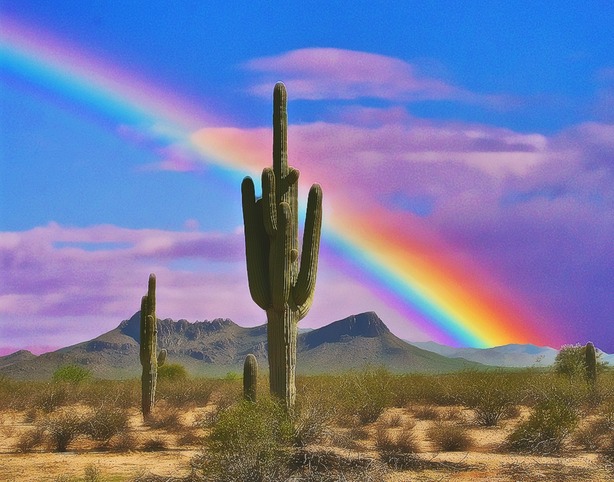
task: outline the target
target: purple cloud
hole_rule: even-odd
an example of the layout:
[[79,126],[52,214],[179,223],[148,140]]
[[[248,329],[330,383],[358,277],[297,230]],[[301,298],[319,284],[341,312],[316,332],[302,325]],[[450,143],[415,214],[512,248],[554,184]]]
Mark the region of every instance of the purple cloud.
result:
[[[87,228],[68,228],[52,223],[24,232],[6,232],[0,234],[0,268],[3,274],[3,282],[0,286],[0,313],[3,332],[10,329],[9,319],[36,319],[48,322],[72,317],[116,323],[138,310],[149,272],[155,272],[159,280],[160,315],[200,317],[211,316],[229,316],[222,307],[234,305],[222,294],[233,295],[243,292],[242,285],[246,283],[243,264],[243,242],[241,233],[225,233],[175,232],[156,230],[134,230],[110,226],[95,226]],[[234,309],[243,318],[254,315],[248,310]],[[220,263],[226,266],[222,274],[218,272]],[[207,286],[216,287],[207,292]]]
[[332,48],[304,48],[273,56],[254,59],[242,65],[248,70],[265,74],[266,80],[250,89],[253,94],[270,97],[270,84],[282,76],[294,99],[344,99],[375,98],[399,101],[434,100],[451,100],[482,104],[497,108],[510,105],[510,100],[504,96],[476,94],[438,79],[419,74],[415,66],[401,59],[365,52]]
[[[192,321],[227,317],[246,327],[265,323],[265,314],[251,300],[247,286],[243,250],[243,236],[242,232],[226,233],[175,232],[156,230],[134,230],[107,225],[82,228],[70,228],[51,223],[28,231],[0,233],[0,268],[3,274],[3,282],[0,286],[0,337],[7,345],[0,344],[0,355],[25,348],[39,353],[90,339],[114,327],[139,309],[141,296],[145,293],[148,274],[155,271],[158,280],[157,293],[158,316]],[[390,310],[357,281],[337,272],[323,254],[318,289],[320,295],[314,304],[307,326],[320,326],[359,310],[375,309],[384,314],[391,314]],[[403,330],[406,325],[391,318],[391,325]],[[352,295],[360,293],[361,302],[357,304]]]

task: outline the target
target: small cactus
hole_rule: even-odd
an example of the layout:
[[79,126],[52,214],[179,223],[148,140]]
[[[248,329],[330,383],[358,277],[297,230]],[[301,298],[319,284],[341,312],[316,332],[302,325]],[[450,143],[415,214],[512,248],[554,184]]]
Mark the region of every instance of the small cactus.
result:
[[256,402],[257,398],[257,387],[258,365],[256,357],[252,354],[248,354],[244,362],[243,379],[243,395],[245,400],[253,402]]
[[588,342],[585,347],[585,352],[586,378],[589,384],[594,386],[596,382],[597,374],[597,360],[596,351],[592,342]]
[[163,365],[166,359],[167,351],[162,349],[156,358],[157,346],[157,319],[155,311],[156,305],[155,294],[156,282],[156,278],[154,274],[150,274],[148,284],[148,291],[147,295],[143,296],[141,301],[140,324],[140,360],[142,367],[142,374],[141,378],[142,388],[142,409],[143,417],[148,418],[155,403],[155,394],[157,379],[157,367]]

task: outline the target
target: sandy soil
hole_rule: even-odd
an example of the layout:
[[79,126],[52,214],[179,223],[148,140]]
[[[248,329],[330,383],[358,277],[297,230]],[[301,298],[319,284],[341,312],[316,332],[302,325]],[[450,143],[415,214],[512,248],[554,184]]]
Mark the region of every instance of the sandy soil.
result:
[[[17,446],[20,436],[35,427],[25,412],[5,412],[0,414],[0,481],[50,481],[85,480],[86,471],[96,469],[104,481],[132,480],[143,475],[159,475],[172,480],[187,476],[190,472],[190,460],[199,450],[198,438],[204,433],[192,423],[203,413],[199,410],[183,415],[177,427],[152,429],[144,424],[136,410],[130,417],[130,432],[133,437],[133,450],[117,453],[101,447],[85,437],[78,438],[69,445],[69,451],[64,453],[51,452],[45,447],[39,447],[30,453],[18,453]],[[420,469],[390,471],[389,481],[525,481],[614,481],[614,468],[606,466],[598,454],[572,447],[561,457],[527,456],[502,452],[499,446],[521,418],[506,421],[498,428],[479,428],[468,422],[470,414],[463,411],[464,422],[474,442],[472,450],[463,452],[438,452],[426,435],[427,428],[435,422],[428,420],[416,420],[414,428],[421,451],[419,455]],[[374,443],[375,425],[367,427],[369,437],[349,447],[323,447],[328,450],[335,450],[346,457],[378,457]],[[411,413],[404,409],[391,409],[383,417],[397,416],[403,425],[413,418]],[[166,446],[157,451],[144,451],[143,446],[152,439]],[[335,428],[340,434],[350,429]],[[389,427],[391,433],[401,428]]]

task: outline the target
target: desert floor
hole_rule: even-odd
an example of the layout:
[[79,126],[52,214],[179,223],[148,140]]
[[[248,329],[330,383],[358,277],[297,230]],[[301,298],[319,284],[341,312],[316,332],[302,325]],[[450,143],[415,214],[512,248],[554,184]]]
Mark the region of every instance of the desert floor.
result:
[[[18,453],[19,438],[36,427],[27,412],[5,411],[0,414],[0,481],[111,481],[130,480],[153,481],[187,479],[190,474],[190,461],[202,448],[201,438],[206,432],[196,424],[203,416],[206,409],[193,409],[188,412],[174,413],[171,421],[164,426],[155,428],[144,424],[137,410],[132,409],[129,421],[130,438],[119,451],[109,445],[103,446],[83,436],[78,437],[70,443],[67,453],[56,453],[44,446],[27,453]],[[377,425],[393,419],[386,429],[393,432],[404,424],[411,423],[420,449],[415,466],[408,470],[388,468],[383,480],[396,481],[473,481],[478,480],[501,481],[614,481],[614,467],[606,463],[599,455],[570,445],[563,455],[555,457],[524,455],[507,453],[500,448],[506,436],[522,418],[522,413],[494,428],[480,428],[468,422],[470,414],[459,408],[451,408],[461,415],[457,421],[466,427],[474,443],[470,450],[455,452],[439,452],[429,440],[426,431],[432,420],[415,419],[414,410],[396,408],[387,410],[376,423],[366,425],[359,440],[350,441],[351,428],[331,427],[332,441],[322,445],[306,448],[315,451],[328,451],[348,460],[377,460],[379,456],[374,442]],[[163,406],[155,409],[165,412]]]

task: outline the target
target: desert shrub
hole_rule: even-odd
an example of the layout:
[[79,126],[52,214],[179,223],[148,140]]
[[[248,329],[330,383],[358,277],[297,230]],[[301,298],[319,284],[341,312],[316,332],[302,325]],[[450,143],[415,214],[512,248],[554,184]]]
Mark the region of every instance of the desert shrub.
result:
[[16,443],[16,448],[18,452],[27,453],[42,445],[44,441],[44,429],[41,427],[35,427],[22,433],[19,437]]
[[25,412],[24,417],[24,421],[27,423],[34,423],[37,419],[39,415],[39,410],[35,407],[31,407]]
[[236,381],[231,383],[223,382],[210,397],[215,409],[204,412],[200,425],[204,428],[212,426],[218,421],[221,414],[242,399],[242,389]]
[[370,438],[371,434],[368,428],[360,425],[355,425],[349,429],[347,434],[350,439],[354,441],[364,441]]
[[140,407],[141,401],[141,385],[140,380],[133,379],[129,380],[92,380],[78,385],[78,397],[77,402],[89,405],[94,408],[103,405],[108,405],[126,409]]
[[577,404],[574,400],[564,396],[560,393],[552,392],[551,397],[540,402],[535,408],[527,420],[519,424],[516,428],[507,438],[507,447],[512,451],[540,454],[557,454],[563,449],[565,441],[578,423],[578,411]]
[[448,375],[439,375],[435,377],[431,375],[421,374],[410,374],[397,376],[397,388],[394,394],[395,398],[395,405],[399,407],[416,404],[421,405],[433,405],[437,406],[450,404],[450,400],[447,391],[446,385],[450,376]]
[[64,410],[59,412],[49,415],[47,419],[43,421],[41,426],[46,434],[50,448],[58,452],[65,452],[70,444],[82,431],[82,417],[72,411]]
[[101,470],[94,464],[90,464],[85,467],[83,481],[86,482],[102,482],[103,478]]
[[441,451],[467,451],[473,446],[474,442],[466,427],[455,423],[439,421],[428,427],[426,434],[436,448]]
[[461,422],[465,422],[465,417],[463,413],[462,409],[456,406],[452,406],[450,407],[445,407],[439,414],[440,420],[451,421]]
[[535,408],[540,405],[551,399],[555,399],[563,401],[569,405],[573,405],[576,410],[583,408],[588,408],[592,405],[593,391],[589,385],[585,383],[577,383],[565,377],[552,376],[552,373],[545,373],[540,377],[536,377],[523,388],[523,405]]
[[387,427],[392,428],[399,427],[401,426],[403,421],[403,417],[401,413],[397,412],[389,414],[385,419],[384,422],[385,423]]
[[130,431],[120,433],[109,441],[108,447],[111,451],[121,453],[137,450],[138,442],[134,435]]
[[359,372],[348,373],[341,381],[342,395],[338,398],[343,401],[342,405],[345,410],[346,416],[355,416],[361,424],[366,424],[371,423],[376,421],[386,408],[391,406],[393,401],[393,395],[390,389],[394,376],[384,368],[367,368]]
[[114,436],[128,430],[129,426],[129,415],[125,410],[107,405],[102,405],[98,407],[91,409],[88,415],[82,421],[82,432],[90,437],[94,440],[102,442],[108,442]]
[[123,380],[115,383],[119,384],[113,387],[113,395],[111,399],[112,405],[120,408],[127,409],[133,408],[141,406],[141,384],[140,380]]
[[572,437],[574,443],[582,447],[586,450],[593,451],[597,450],[607,444],[608,436],[614,432],[614,403],[610,402],[609,404],[604,404],[601,408],[601,413],[596,417],[575,430]]
[[173,431],[183,429],[183,424],[181,420],[181,412],[177,409],[173,407],[164,407],[157,405],[155,411],[150,414],[147,420],[147,425],[154,429],[172,430]]
[[495,372],[467,372],[462,375],[463,383],[456,396],[457,403],[473,411],[475,424],[482,426],[496,426],[507,414],[512,407],[519,402],[519,388],[514,383],[510,383],[511,375],[500,371]]
[[0,410],[9,410],[11,409],[21,411],[26,409],[32,405],[32,395],[36,393],[36,389],[40,383],[34,382],[20,382],[1,375],[0,376]]
[[41,409],[44,413],[50,413],[67,404],[69,397],[68,388],[63,384],[58,385],[52,384],[43,387],[38,394],[34,402],[34,407]]
[[419,420],[439,420],[440,416],[439,412],[435,406],[431,405],[420,405],[422,406],[413,407],[411,410],[414,417]]
[[207,405],[216,391],[221,386],[218,381],[211,379],[180,379],[172,379],[162,380],[157,387],[157,398],[164,401],[169,405],[179,408],[186,408],[198,406],[203,407]]
[[184,429],[181,434],[178,435],[177,440],[177,444],[182,447],[188,445],[201,445],[203,441],[202,436],[189,429]]
[[294,441],[296,445],[303,446],[314,443],[322,442],[332,434],[330,428],[337,415],[337,405],[330,395],[330,391],[324,391],[322,386],[316,383],[310,390],[306,390],[304,385],[298,386],[298,392],[297,401],[292,420],[294,428]]
[[78,365],[67,365],[58,368],[54,372],[52,376],[52,380],[57,383],[57,382],[80,383],[91,378],[91,372],[88,370]]
[[418,440],[414,430],[415,423],[410,423],[405,425],[402,429],[394,431],[387,428],[384,424],[380,424],[376,427],[375,444],[381,459],[383,461],[390,466],[396,469],[406,468],[416,461],[415,455],[419,450]]
[[288,466],[292,453],[291,447],[293,436],[292,423],[284,408],[274,400],[262,398],[256,403],[242,401],[221,412],[217,423],[213,426],[202,451],[194,460],[193,465],[210,480],[219,481],[242,481],[283,480],[288,474]]
[[159,437],[155,437],[145,441],[142,445],[142,450],[148,452],[163,451],[167,450],[168,446],[165,440]]
[[377,460],[366,457],[347,457],[335,452],[323,450],[319,451],[301,450],[294,455],[292,464],[293,470],[290,480],[295,481],[326,482],[379,482],[387,479],[389,472],[385,464]]
[[611,433],[606,436],[601,452],[604,460],[608,465],[610,465],[612,470],[614,471],[614,433]]

